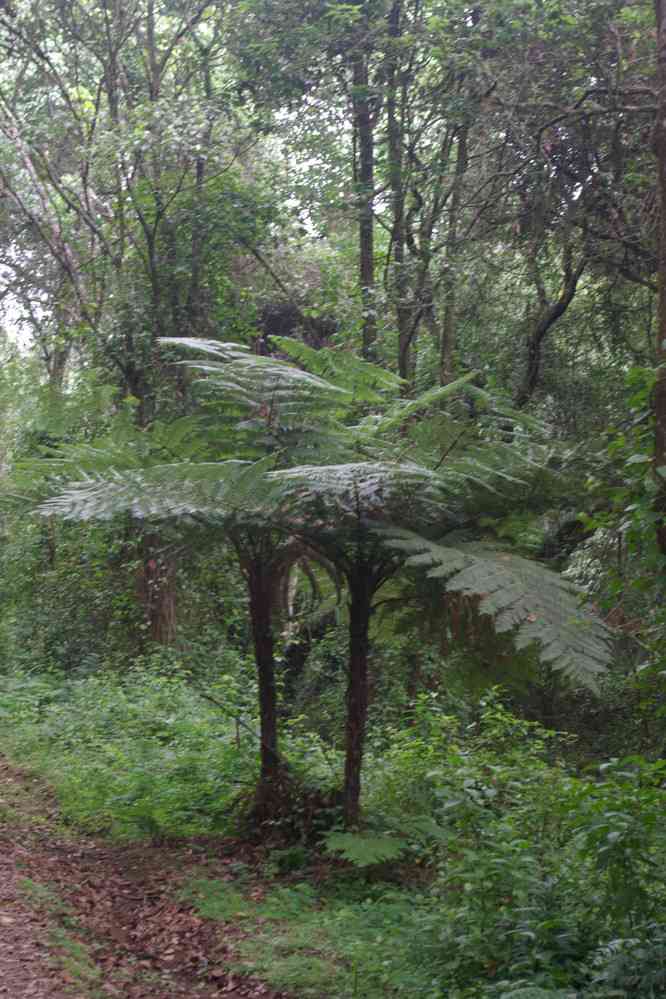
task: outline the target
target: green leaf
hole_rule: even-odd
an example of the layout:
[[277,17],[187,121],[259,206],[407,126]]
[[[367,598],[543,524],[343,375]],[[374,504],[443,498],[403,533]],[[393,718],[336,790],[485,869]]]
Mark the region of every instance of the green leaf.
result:
[[443,591],[480,596],[479,610],[492,618],[497,632],[514,632],[514,644],[519,650],[536,643],[541,660],[564,674],[571,681],[595,688],[600,675],[607,669],[612,657],[611,632],[600,619],[580,606],[580,594],[574,586],[557,574],[532,561],[478,542],[438,543],[406,530],[391,529],[381,531],[389,546],[406,554],[406,565],[426,569],[428,577],[443,580]]
[[571,991],[558,989],[548,989],[532,986],[528,986],[501,993],[500,999],[576,999],[576,993]]
[[352,395],[356,401],[382,403],[386,394],[396,395],[404,382],[399,376],[388,370],[358,357],[348,350],[327,348],[313,349],[299,340],[289,337],[271,336],[270,340],[281,352],[286,354],[304,369],[329,381]]
[[408,846],[408,840],[393,837],[351,833],[332,832],[327,835],[324,841],[326,848],[329,852],[342,854],[343,858],[358,867],[365,867],[396,859]]
[[242,517],[259,519],[265,516],[265,507],[273,504],[279,485],[269,480],[265,473],[274,460],[269,456],[255,463],[236,460],[195,464],[184,462],[139,469],[108,468],[104,473],[88,476],[83,481],[70,483],[65,489],[38,507],[38,512],[45,516],[57,515],[72,520],[110,519],[126,512],[138,519],[203,518],[213,522]]

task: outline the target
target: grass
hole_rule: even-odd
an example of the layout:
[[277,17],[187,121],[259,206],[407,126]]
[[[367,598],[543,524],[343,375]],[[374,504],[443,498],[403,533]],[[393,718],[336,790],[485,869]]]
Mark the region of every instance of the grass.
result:
[[55,958],[69,979],[76,984],[78,992],[82,990],[92,999],[99,999],[108,994],[98,987],[102,981],[102,970],[96,966],[91,956],[89,946],[79,938],[74,937],[72,933],[61,926],[53,926],[49,933],[49,940]]
[[25,830],[36,827],[51,826],[57,819],[57,813],[48,787],[44,781],[32,775],[25,773],[25,782],[30,784],[29,788],[25,786],[23,781],[6,775],[2,782],[0,802],[0,821],[15,829]]
[[83,931],[69,906],[50,885],[41,883],[25,877],[19,883],[22,892],[32,907],[47,916],[49,920],[48,937],[51,960],[62,969],[66,978],[76,990],[79,995],[85,995],[87,999],[103,999],[105,994],[99,987],[102,981],[102,971],[95,963],[91,955],[91,947],[80,937]]
[[232,882],[199,878],[191,881],[184,893],[202,916],[227,924],[242,925],[242,934],[235,944],[230,966],[234,970],[256,975],[276,988],[291,991],[304,999],[380,999],[400,995],[431,997],[442,993],[433,990],[432,978],[419,967],[413,936],[406,930],[416,898],[385,885],[365,885],[356,875],[354,882],[331,882],[319,891],[307,882],[283,884],[262,895],[256,890],[244,893]]
[[50,885],[37,882],[29,878],[24,878],[18,884],[23,894],[30,903],[32,907],[52,917],[56,917],[65,920],[71,920],[72,914],[71,909],[60,897],[57,892]]
[[14,826],[18,824],[20,818],[20,814],[17,809],[3,801],[0,801],[0,823]]

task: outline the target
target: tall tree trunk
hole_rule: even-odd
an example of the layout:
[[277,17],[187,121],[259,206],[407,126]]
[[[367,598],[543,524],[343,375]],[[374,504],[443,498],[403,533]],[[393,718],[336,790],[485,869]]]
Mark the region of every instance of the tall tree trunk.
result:
[[525,370],[522,381],[514,397],[515,408],[522,408],[529,402],[539,382],[543,344],[549,331],[567,310],[576,293],[578,283],[588,261],[584,251],[577,265],[573,267],[571,248],[565,247],[564,254],[563,283],[558,298],[552,301],[547,300],[545,289],[538,271],[536,260],[532,261],[534,279],[539,299],[539,311],[533,328],[527,337]]
[[177,631],[176,602],[176,563],[174,557],[165,547],[159,536],[155,534],[145,534],[141,541],[141,559],[137,584],[138,594],[148,628],[148,633],[150,640],[162,645],[171,645],[175,642]]
[[344,826],[351,828],[358,825],[360,804],[361,774],[368,708],[368,674],[369,624],[374,587],[368,575],[361,570],[349,580],[350,597],[349,644],[345,773],[343,799]]
[[[77,310],[72,307],[72,303],[58,303],[54,309],[55,329],[55,335],[51,337],[45,336],[40,343],[41,351],[47,372],[49,389],[54,399],[60,399],[64,391],[67,366],[71,354],[73,342],[68,331],[75,328],[78,319]],[[62,295],[66,297],[68,289],[62,288]]]
[[[352,67],[352,96],[355,154],[355,176],[358,210],[359,276],[363,312],[362,333],[362,352],[366,359],[371,359],[376,335],[376,312],[374,266],[374,217],[373,212],[374,190],[374,127],[369,88],[368,60],[364,40],[359,40],[359,50],[354,57]],[[368,31],[365,22],[362,30]]]
[[666,557],[666,472],[660,471],[666,468],[666,0],[655,0],[657,37],[658,106],[653,140],[657,163],[660,212],[658,258],[658,296],[656,342],[657,377],[654,394],[655,438],[654,468],[658,483],[658,491],[655,499],[656,525],[656,539],[660,553]]
[[393,263],[392,297],[395,305],[398,334],[398,374],[408,382],[411,376],[410,349],[414,334],[413,313],[413,304],[410,298],[405,259],[405,187],[403,163],[403,133],[399,102],[401,84],[399,72],[399,41],[402,31],[402,0],[394,0],[388,15],[388,33],[392,42],[386,61],[386,82],[387,144],[392,211],[391,251]]
[[457,149],[454,175],[450,198],[450,206],[446,245],[445,273],[443,279],[444,296],[440,343],[440,385],[447,385],[455,379],[455,343],[458,275],[456,273],[456,259],[458,251],[458,233],[464,180],[468,167],[468,140],[469,126],[465,122],[460,128],[457,138]]
[[250,614],[259,689],[261,783],[266,789],[270,784],[277,788],[277,780],[280,770],[277,727],[277,701],[275,679],[274,646],[272,630],[272,604],[274,588],[271,578],[272,573],[270,564],[257,557],[247,564],[245,569],[250,601]]

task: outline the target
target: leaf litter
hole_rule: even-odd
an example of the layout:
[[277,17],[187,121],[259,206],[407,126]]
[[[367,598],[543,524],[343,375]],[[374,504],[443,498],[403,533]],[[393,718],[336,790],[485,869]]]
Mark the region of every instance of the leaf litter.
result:
[[209,876],[230,880],[229,867],[254,859],[251,845],[231,840],[204,840],[164,845],[110,844],[90,838],[70,837],[58,827],[57,807],[45,786],[4,761],[0,761],[0,799],[12,801],[12,808],[0,816],[0,994],[16,999],[173,999],[290,999],[287,995],[255,979],[238,975],[228,967],[236,943],[247,934],[240,926],[221,925],[197,915],[191,904],[178,898],[184,884],[205,865]]

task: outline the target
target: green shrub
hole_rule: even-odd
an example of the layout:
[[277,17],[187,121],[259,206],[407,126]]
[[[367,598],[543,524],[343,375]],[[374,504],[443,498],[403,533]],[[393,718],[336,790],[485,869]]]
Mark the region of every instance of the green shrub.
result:
[[[455,718],[441,713],[434,698],[420,700],[412,727],[395,731],[391,745],[368,769],[366,805],[375,818],[374,826],[407,837],[413,859],[430,866],[430,892],[411,913],[413,944],[449,996],[479,996],[478,983],[487,981],[488,995],[499,996],[521,987],[556,991],[585,988],[594,956],[616,936],[633,939],[632,928],[658,919],[666,905],[666,864],[663,779],[666,762],[649,763],[637,757],[603,766],[598,779],[575,776],[557,758],[561,738],[538,725],[512,717],[493,692],[482,701],[478,722],[463,731]],[[633,945],[626,950],[628,962],[647,951]]]
[[64,819],[87,828],[108,831],[119,836],[151,835],[155,837],[202,833],[230,827],[230,807],[241,788],[253,786],[256,774],[256,740],[253,733],[254,722],[247,703],[251,698],[251,684],[231,675],[221,676],[214,688],[215,700],[227,706],[225,713],[207,701],[181,677],[148,670],[143,664],[122,677],[108,672],[71,681],[55,676],[44,678],[17,676],[4,679],[2,708],[10,722],[4,739],[13,755],[50,776],[59,798]]
[[[237,819],[235,803],[248,797],[256,785],[258,770],[258,729],[254,664],[229,648],[218,656],[218,679],[192,678],[185,656],[172,649],[158,649],[153,655],[138,657],[123,675],[108,670],[74,679],[58,674],[9,674],[0,682],[0,710],[5,748],[15,757],[47,775],[56,789],[64,819],[87,829],[124,837],[193,835],[232,830]],[[282,745],[297,783],[329,793],[338,784],[340,768],[339,755],[325,749],[320,739],[295,720],[286,727]],[[303,823],[314,821],[312,816],[303,816]]]
[[608,999],[613,996],[626,996],[635,999],[655,999],[659,996],[666,996],[666,924],[649,922],[641,926],[636,936],[611,940],[598,950],[592,961],[593,974],[592,983],[585,993],[586,999]]

